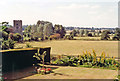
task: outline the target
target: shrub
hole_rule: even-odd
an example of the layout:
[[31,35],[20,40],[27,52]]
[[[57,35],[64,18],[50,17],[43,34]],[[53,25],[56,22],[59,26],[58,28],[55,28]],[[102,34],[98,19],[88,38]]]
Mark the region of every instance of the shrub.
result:
[[106,30],[104,31],[103,31],[101,36],[101,40],[109,40],[110,38],[109,34],[111,33],[107,30]]
[[48,40],[49,37],[47,36],[46,35],[45,40]]
[[89,33],[88,36],[91,37],[92,37],[92,33]]
[[90,67],[88,68],[93,67],[94,67],[97,68],[95,67],[100,68],[98,67],[113,69],[113,70],[118,69],[119,69],[120,64],[115,60],[115,57],[113,58],[114,57],[110,58],[106,58],[105,54],[103,51],[102,53],[100,57],[101,58],[97,58],[96,51],[95,53],[94,49],[92,55],[91,53],[86,51],[87,52],[83,52],[83,55],[80,55],[76,57],[74,56],[69,56],[58,59],[53,59],[52,62],[53,60],[53,64],[61,65],[68,66],[77,66]]
[[15,49],[14,48],[15,41],[14,41],[10,39],[8,39],[9,48],[11,49]]
[[38,41],[39,40],[38,37],[34,37],[34,41]]
[[14,41],[10,39],[7,40],[2,42],[2,50],[10,49],[14,49],[14,47],[15,41]]
[[3,41],[2,44],[2,48],[1,46],[2,50],[10,49],[9,48],[9,47],[7,43],[7,41]]
[[64,36],[64,39],[74,40],[72,39],[74,38],[73,35],[68,35]]
[[4,31],[2,31],[2,36],[4,40],[8,40],[8,33]]
[[119,40],[119,37],[117,36],[115,36],[111,39],[115,40]]
[[115,34],[113,38],[113,40],[119,40],[120,38],[120,28],[116,28]]
[[14,41],[18,41],[22,38],[21,34],[17,33],[15,34],[13,34]]

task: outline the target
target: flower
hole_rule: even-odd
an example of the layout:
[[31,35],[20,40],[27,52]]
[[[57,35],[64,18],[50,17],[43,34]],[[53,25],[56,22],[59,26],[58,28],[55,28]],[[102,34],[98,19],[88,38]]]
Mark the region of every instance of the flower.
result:
[[45,68],[41,68],[40,71],[45,72],[47,70]]
[[7,79],[7,77],[4,77],[4,79]]
[[48,68],[45,70],[50,71],[51,71],[51,68]]
[[116,65],[115,63],[114,66]]

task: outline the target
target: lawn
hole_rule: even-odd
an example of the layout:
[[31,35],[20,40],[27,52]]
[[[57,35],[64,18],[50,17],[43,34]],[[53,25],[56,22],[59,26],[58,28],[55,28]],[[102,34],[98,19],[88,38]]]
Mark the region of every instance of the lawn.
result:
[[51,49],[51,54],[62,55],[60,54],[69,55],[76,55],[83,54],[83,51],[87,51],[92,52],[93,49],[96,51],[97,55],[102,55],[100,54],[104,51],[107,57],[109,54],[109,56],[113,56],[118,57],[118,41],[90,41],[74,40],[54,40],[52,41],[36,42],[28,42],[22,43],[18,43],[14,46],[21,46],[25,47],[26,45],[26,43],[28,43],[34,47],[42,47],[49,46],[53,49]]

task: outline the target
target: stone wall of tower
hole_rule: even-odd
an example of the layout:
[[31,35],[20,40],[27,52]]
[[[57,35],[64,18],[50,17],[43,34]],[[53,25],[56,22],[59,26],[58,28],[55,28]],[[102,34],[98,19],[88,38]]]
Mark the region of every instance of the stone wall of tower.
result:
[[23,35],[22,30],[22,20],[13,20],[14,33],[18,33],[22,35]]

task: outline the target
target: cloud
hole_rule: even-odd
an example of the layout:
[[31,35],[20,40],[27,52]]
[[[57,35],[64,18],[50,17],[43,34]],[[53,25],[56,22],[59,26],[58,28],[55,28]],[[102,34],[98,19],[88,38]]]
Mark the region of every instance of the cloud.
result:
[[60,9],[70,9],[83,8],[89,8],[89,5],[87,4],[82,5],[76,4],[69,4],[71,5],[61,6],[57,7]]
[[[12,21],[15,19],[21,19],[23,20],[23,24],[33,24],[37,22],[37,20],[44,20],[49,21],[54,23],[52,24],[61,24],[65,26],[94,26],[98,27],[103,26],[108,26],[109,23],[109,26],[113,26],[113,27],[117,25],[117,6],[116,8],[117,2],[116,4],[112,3],[102,2],[98,2],[79,2],[84,0],[81,0],[46,0],[11,0],[13,1],[7,0],[2,0],[1,4],[3,5],[0,8],[3,8],[4,6],[4,9],[1,9],[0,14],[1,21]],[[85,0],[87,1],[89,0]],[[8,6],[5,6],[6,5]]]

